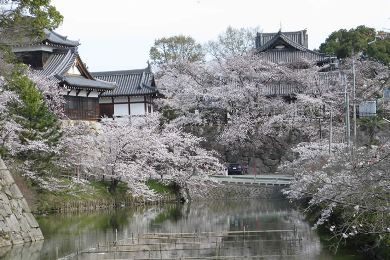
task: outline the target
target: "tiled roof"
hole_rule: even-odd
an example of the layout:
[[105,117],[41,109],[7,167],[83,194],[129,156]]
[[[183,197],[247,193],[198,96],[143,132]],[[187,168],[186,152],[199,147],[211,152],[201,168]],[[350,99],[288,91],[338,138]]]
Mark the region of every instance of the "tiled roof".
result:
[[41,70],[37,69],[33,70],[37,75],[46,77],[51,80],[64,83],[69,86],[89,89],[93,88],[103,90],[112,90],[117,86],[113,83],[95,79],[90,76],[90,78],[85,77],[76,75],[66,75],[66,74],[74,63],[78,57],[78,53],[73,49],[68,49],[68,52],[56,53],[51,54],[44,66]]
[[112,90],[116,88],[115,84],[114,84],[110,82],[101,81],[103,80],[88,79],[84,77],[75,75],[69,75],[65,76],[57,76],[57,79],[69,86],[74,86],[80,88],[91,89]]
[[[306,29],[299,31],[282,32],[284,36],[288,37],[291,40],[307,48],[308,48],[308,38]],[[282,31],[278,31],[280,32],[269,33],[265,33],[261,32],[262,33],[257,33],[256,40],[256,48],[258,48],[262,45],[263,45],[270,40],[276,35]]]
[[154,94],[159,92],[154,84],[154,76],[150,69],[146,68],[147,69],[130,70],[116,71],[96,72],[92,72],[91,75],[96,78],[102,80],[110,82],[114,82],[117,86],[117,88],[111,91],[108,91],[102,94],[102,96],[118,96],[141,95]]
[[[271,39],[260,46],[257,46],[257,52],[267,59],[273,62],[292,62],[298,59],[302,58],[316,61],[321,67],[324,63],[328,63],[335,59],[335,57],[311,50],[299,43],[295,41],[280,31],[271,38]],[[281,44],[290,47],[290,48],[275,49],[274,47]]]
[[44,76],[48,77],[58,75],[62,75],[69,70],[74,63],[75,60],[78,54],[75,50],[70,49],[66,52],[59,53],[55,53],[51,54],[49,58],[45,64],[42,70],[35,70],[38,75]]
[[70,40],[65,36],[63,36],[53,31],[51,31],[46,29],[44,30],[45,36],[44,42],[45,41],[47,41],[51,43],[56,44],[63,45],[71,47],[76,47],[81,44],[77,41]]
[[[90,74],[86,66],[84,65],[79,56],[77,50],[80,42],[70,40],[66,37],[52,31],[44,29],[45,37],[38,39],[25,39],[18,46],[18,53],[38,51],[46,51],[49,56],[43,65],[43,68],[33,68],[32,70],[34,74],[44,77],[53,82],[64,84],[70,87],[85,89],[96,89],[102,91],[112,90],[117,87],[114,83],[96,79]],[[81,75],[68,75],[67,73],[74,64],[79,71]],[[47,47],[49,50],[38,49],[40,47]]]
[[266,51],[267,50],[274,44],[278,41],[281,40],[283,41],[292,47],[298,50],[306,52],[313,52],[304,46],[292,40],[281,32],[279,32],[270,40],[263,45],[257,48],[259,49],[256,49],[260,52]]

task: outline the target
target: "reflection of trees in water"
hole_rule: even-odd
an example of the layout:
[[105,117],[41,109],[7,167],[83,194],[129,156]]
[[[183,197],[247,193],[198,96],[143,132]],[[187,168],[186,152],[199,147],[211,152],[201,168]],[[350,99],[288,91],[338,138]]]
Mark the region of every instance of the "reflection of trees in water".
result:
[[[320,242],[317,236],[313,234],[309,225],[304,220],[302,215],[295,211],[273,211],[269,212],[263,212],[259,214],[252,214],[248,213],[242,217],[238,216],[233,216],[229,217],[229,230],[245,230],[249,231],[256,230],[280,230],[280,232],[250,233],[244,235],[230,236],[225,236],[222,242],[224,250],[223,254],[230,255],[239,253],[241,255],[271,255],[275,254],[279,255],[306,255],[310,259],[315,259],[320,254],[321,248]],[[237,247],[231,246],[233,243]]]
[[[213,256],[217,253],[223,255],[243,255],[286,254],[304,253],[310,257],[305,259],[314,259],[321,249],[317,236],[313,235],[309,226],[298,212],[291,210],[289,205],[286,201],[266,200],[218,200],[209,202],[186,204],[170,204],[159,207],[154,207],[127,209],[109,212],[87,213],[71,215],[40,217],[39,221],[46,239],[40,253],[32,256],[29,260],[42,259],[55,259],[57,247],[59,257],[72,254],[76,251],[94,247],[99,243],[111,242],[115,241],[116,237],[120,240],[126,240],[130,243],[131,238],[146,233],[195,233],[192,240],[198,244],[192,245],[193,250],[164,251],[162,257],[195,256]],[[294,230],[295,226],[296,232],[285,232],[250,234],[233,236],[225,234],[228,231],[243,230],[245,226],[245,231],[254,230]],[[167,242],[166,240],[157,238],[152,243]],[[216,232],[208,236],[200,232]],[[200,245],[209,249],[196,250]],[[133,258],[135,256],[123,255],[123,258]],[[180,238],[174,238],[175,242],[180,242]],[[140,258],[144,252],[139,252]]]
[[23,252],[24,256],[28,252],[37,252],[26,259],[26,257],[19,258],[32,260],[39,259],[56,259],[57,255],[60,257],[67,255],[78,250],[88,248],[97,244],[115,240],[115,230],[120,230],[125,228],[135,210],[126,210],[118,210],[95,212],[91,213],[89,212],[69,214],[60,214],[36,217],[39,223],[45,238],[45,240],[41,242],[39,251],[35,249],[39,243],[34,243],[19,247],[12,248],[7,254],[5,259],[15,259],[15,255],[20,254],[17,252]]
[[[196,243],[210,243],[210,248],[199,251],[191,250],[164,252],[164,257],[188,257],[198,253],[202,256],[213,256],[217,252],[222,255],[264,255],[268,254],[285,255],[304,254],[309,259],[315,259],[321,250],[318,237],[312,233],[311,228],[297,211],[292,210],[286,201],[254,200],[227,201],[221,200],[204,203],[195,203],[188,205],[174,205],[157,214],[155,219],[149,222],[146,218],[138,217],[136,222],[139,226],[141,220],[147,221],[142,225],[138,227],[137,233],[191,233],[212,232],[221,233],[225,231],[254,230],[289,230],[285,232],[276,232],[240,235],[226,235],[218,237],[212,234],[212,238],[205,236],[196,238]],[[178,211],[181,211],[182,217],[178,219]],[[167,242],[161,238],[160,242]],[[157,243],[158,239],[153,241]]]
[[163,223],[164,221],[169,220],[175,222],[176,222],[183,218],[182,207],[178,206],[174,206],[176,207],[171,207],[166,210],[163,211],[156,216],[150,223],[152,225],[158,225]]

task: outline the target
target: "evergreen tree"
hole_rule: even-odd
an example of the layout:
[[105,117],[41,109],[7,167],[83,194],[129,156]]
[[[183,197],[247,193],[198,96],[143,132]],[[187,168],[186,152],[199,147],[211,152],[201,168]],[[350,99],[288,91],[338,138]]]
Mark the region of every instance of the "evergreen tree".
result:
[[51,0],[2,0],[0,3],[0,9],[1,13],[0,20],[0,39],[2,43],[11,43],[14,41],[29,38],[35,38],[43,35],[43,29],[49,29],[51,30],[57,28],[64,18],[51,3]]
[[30,160],[31,171],[37,172],[41,172],[47,168],[51,164],[52,160],[56,153],[58,143],[62,135],[60,123],[56,116],[48,107],[41,92],[37,88],[37,87],[24,73],[23,66],[16,66],[9,78],[7,87],[18,95],[21,102],[15,102],[12,106],[11,110],[14,116],[15,120],[22,128],[19,134],[20,143],[23,147],[18,154],[18,158],[23,161]]
[[361,53],[360,52],[369,57],[382,62],[385,64],[390,64],[390,39],[377,39],[377,33],[375,29],[361,25],[354,29],[347,30],[345,29],[341,29],[330,34],[328,38],[320,46],[320,51],[325,53],[334,54],[339,58],[343,58],[350,57],[353,51],[356,54]]
[[60,128],[58,120],[54,113],[50,111],[41,93],[33,82],[25,75],[20,67],[16,67],[11,76],[9,88],[17,93],[22,103],[15,104],[14,111],[18,116],[18,121],[24,128],[20,136],[22,142],[42,140],[48,145],[51,146],[56,145],[60,136]]

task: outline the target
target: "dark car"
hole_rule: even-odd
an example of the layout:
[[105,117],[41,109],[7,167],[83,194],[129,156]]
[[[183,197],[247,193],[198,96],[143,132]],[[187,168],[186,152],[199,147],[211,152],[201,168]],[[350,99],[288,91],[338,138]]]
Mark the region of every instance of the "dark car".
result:
[[228,166],[228,175],[242,175],[244,172],[244,168],[241,164],[237,163],[230,163]]

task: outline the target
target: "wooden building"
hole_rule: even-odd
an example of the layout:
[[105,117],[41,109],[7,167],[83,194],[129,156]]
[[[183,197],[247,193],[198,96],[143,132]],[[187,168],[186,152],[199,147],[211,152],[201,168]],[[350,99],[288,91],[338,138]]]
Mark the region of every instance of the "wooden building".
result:
[[99,98],[104,92],[114,90],[117,86],[113,83],[100,80],[93,77],[81,59],[77,50],[80,42],[71,40],[54,32],[46,30],[43,40],[22,43],[12,47],[13,51],[19,59],[30,66],[35,74],[45,77],[58,83],[59,85],[64,87],[64,95],[66,100],[65,109],[65,114],[69,119],[80,120],[98,120],[100,116]]
[[[257,33],[255,42],[256,46],[256,52],[264,59],[278,64],[299,62],[305,60],[315,63],[318,67],[318,72],[317,79],[323,81],[330,81],[339,76],[333,72],[338,69],[338,61],[336,57],[331,55],[327,55],[319,52],[308,49],[308,37],[306,29],[301,31],[289,32],[284,32],[280,31],[276,33]],[[270,82],[264,90],[266,95],[275,96],[290,96],[301,92],[301,87],[292,82]]]
[[257,33],[256,40],[256,52],[267,60],[277,63],[286,63],[295,62],[304,59],[316,62],[318,66],[323,67],[322,70],[331,70],[337,67],[337,58],[334,56],[321,53],[308,49],[308,36],[306,30],[302,30],[300,31],[290,32],[264,33]]
[[99,101],[100,105],[100,116],[114,118],[132,116],[144,115],[149,113],[153,113],[153,99],[159,97],[159,93],[156,87],[153,72],[152,74],[151,70],[149,65],[146,69],[114,71],[96,72],[91,73],[95,78],[106,81],[113,82],[117,85],[117,88],[106,92],[102,94]]

